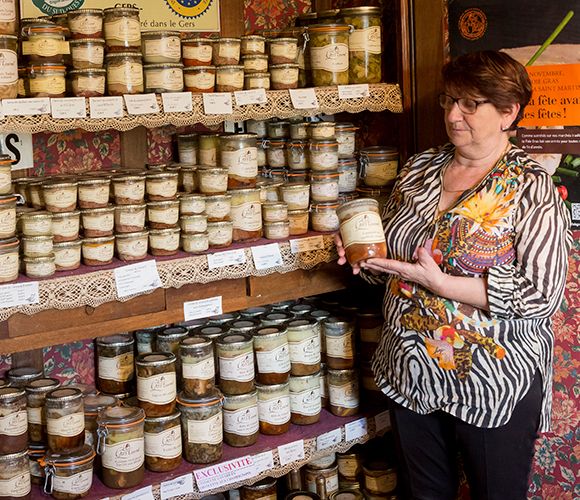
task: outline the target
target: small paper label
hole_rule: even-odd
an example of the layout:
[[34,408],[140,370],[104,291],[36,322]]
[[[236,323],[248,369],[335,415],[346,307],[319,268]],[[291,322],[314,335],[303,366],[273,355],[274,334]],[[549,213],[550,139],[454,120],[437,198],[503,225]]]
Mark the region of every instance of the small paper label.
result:
[[362,418],[345,424],[345,441],[349,441],[361,438],[368,434],[367,422],[367,418]]
[[278,243],[274,243],[256,247],[252,247],[251,250],[255,266],[257,270],[263,270],[281,266],[283,265],[283,261],[279,245]]
[[4,285],[0,286],[0,308],[6,308],[24,305],[36,304],[40,302],[39,295],[39,286],[38,282],[30,282],[28,283],[21,283],[9,285]]
[[253,456],[255,466],[257,470],[256,473],[259,474],[263,472],[268,471],[274,468],[273,452],[270,450]]
[[93,478],[93,473],[92,468],[70,476],[64,476],[53,475],[53,487],[55,492],[73,495],[81,495],[89,491],[91,487]]
[[258,412],[260,421],[265,422],[274,426],[283,425],[287,423],[291,418],[290,401],[289,396],[283,396],[258,402]]
[[123,95],[128,113],[132,115],[139,115],[155,113],[159,113],[160,111],[158,103],[157,104],[156,94],[152,93],[149,94]]
[[267,97],[265,89],[261,88],[260,89],[256,89],[240,91],[235,91],[234,94],[237,105],[240,106],[254,104],[263,104],[267,103]]
[[284,466],[288,464],[305,458],[304,442],[303,440],[299,440],[284,445],[278,446],[278,452],[281,466]]
[[295,254],[303,252],[315,250],[319,250],[324,248],[324,242],[323,238],[320,234],[319,236],[315,236],[304,238],[290,240],[290,244],[291,252]]
[[131,493],[121,497],[121,500],[155,500],[152,489],[152,486],[147,486]]
[[352,85],[338,85],[338,93],[339,99],[364,98],[369,97],[370,93],[369,86],[368,84],[354,84]]
[[391,418],[389,410],[386,410],[374,416],[375,422],[376,433],[381,433],[387,431],[391,429]]
[[233,114],[232,94],[228,92],[222,93],[202,93],[204,110],[205,114]]
[[50,418],[47,419],[47,433],[53,435],[63,437],[72,437],[76,436],[84,431],[85,424],[84,417],[84,413],[73,413],[56,419]]
[[180,425],[178,425],[167,429],[159,433],[144,433],[145,445],[145,455],[148,457],[156,457],[161,459],[170,460],[181,456],[182,452],[182,442],[181,429]]
[[239,482],[257,476],[256,467],[252,456],[244,456],[226,462],[222,462],[202,469],[195,470],[194,474],[198,489],[202,492],[212,489],[219,489],[224,486],[235,482]]
[[243,249],[237,249],[235,250],[230,250],[207,255],[208,264],[209,270],[224,267],[231,265],[238,265],[246,263],[246,255]]
[[183,495],[187,495],[193,492],[193,474],[187,474],[169,481],[161,482],[160,490],[161,500],[166,500],[178,496]]
[[90,118],[98,119],[101,118],[120,118],[124,116],[123,99],[121,96],[113,96],[109,97],[89,97]]
[[8,99],[3,99],[2,102],[4,115],[9,116],[31,116],[36,115],[49,114],[51,110],[50,103],[50,98],[46,97],[47,98],[30,98]]
[[163,106],[164,113],[175,112],[190,112],[193,110],[192,97],[192,92],[175,92],[173,93],[165,93],[161,94]]
[[155,259],[121,267],[114,270],[114,274],[117,292],[119,298],[146,292],[162,286]]
[[317,451],[319,451],[332,447],[336,445],[342,441],[342,432],[340,428],[338,428],[331,431],[321,435],[317,437]]
[[319,107],[319,103],[314,88],[309,88],[305,89],[289,89],[292,104],[295,109],[314,109]]
[[28,426],[28,415],[26,410],[21,410],[2,417],[0,417],[0,435],[9,436],[19,436],[27,432]]
[[137,377],[137,394],[139,401],[144,401],[156,405],[165,405],[170,403],[175,400],[177,391],[176,376],[176,372],[168,372],[146,377]]
[[221,443],[223,439],[223,417],[221,412],[205,420],[193,420],[189,419],[187,422],[187,442],[199,445],[204,444],[217,445]]
[[57,119],[76,118],[86,118],[86,101],[84,97],[72,97],[70,98],[52,98],[51,103],[52,117]]
[[187,321],[223,314],[222,305],[222,296],[217,296],[215,297],[207,298],[194,301],[184,302],[183,306],[184,308],[184,320]]
[[288,344],[285,343],[271,350],[263,351],[255,351],[258,370],[259,373],[284,373],[289,372],[291,367]]

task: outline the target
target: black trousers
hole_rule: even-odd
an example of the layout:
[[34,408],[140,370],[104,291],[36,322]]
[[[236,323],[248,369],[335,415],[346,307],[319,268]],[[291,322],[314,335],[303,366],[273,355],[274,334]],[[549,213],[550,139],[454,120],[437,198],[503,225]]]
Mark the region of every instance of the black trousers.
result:
[[509,423],[497,428],[480,428],[466,423],[446,413],[439,411],[426,415],[420,415],[391,401],[391,417],[397,450],[399,481],[399,494],[402,499],[417,500],[454,500],[457,494],[458,482],[458,469],[457,458],[460,453],[473,500],[525,500],[540,415],[542,395],[541,376],[537,373],[528,394],[516,405]]

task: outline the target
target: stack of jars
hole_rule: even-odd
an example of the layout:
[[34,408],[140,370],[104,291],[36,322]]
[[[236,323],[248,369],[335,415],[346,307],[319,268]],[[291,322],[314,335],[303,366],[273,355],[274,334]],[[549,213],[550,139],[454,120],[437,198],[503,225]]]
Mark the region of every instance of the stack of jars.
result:
[[266,40],[263,36],[257,35],[245,35],[241,37],[241,57],[244,70],[244,89],[248,90],[257,89],[262,89],[269,90],[273,84],[271,80],[272,75],[268,70],[268,57],[266,54]]
[[19,270],[19,251],[20,241],[16,238],[17,230],[17,197],[12,192],[12,179],[11,168],[13,163],[11,157],[7,155],[0,155],[0,283],[8,282],[17,279]]
[[18,70],[17,56],[18,52],[18,21],[16,4],[16,0],[9,0],[4,2],[0,14],[0,47],[3,55],[2,76],[0,86],[0,99],[16,98],[18,94],[18,79],[19,75]]

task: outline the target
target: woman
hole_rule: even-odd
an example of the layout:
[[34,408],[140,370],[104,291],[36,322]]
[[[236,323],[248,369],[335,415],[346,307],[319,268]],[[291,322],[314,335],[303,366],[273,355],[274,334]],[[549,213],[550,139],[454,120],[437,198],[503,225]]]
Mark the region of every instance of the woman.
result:
[[[455,498],[458,480],[455,459],[460,451],[473,499],[525,499],[537,431],[548,431],[551,405],[553,335],[550,318],[561,302],[567,269],[567,255],[571,243],[569,216],[547,172],[509,142],[510,132],[516,127],[531,96],[531,83],[523,66],[504,53],[487,51],[460,56],[443,68],[444,89],[438,100],[445,111],[445,125],[451,143],[413,156],[401,170],[392,195],[382,214],[389,257],[369,259],[352,268],[370,282],[387,284],[383,305],[385,320],[382,338],[372,363],[377,383],[392,403],[391,415],[400,453],[398,467],[408,498],[442,500]],[[337,236],[339,264],[346,263],[344,248]]]

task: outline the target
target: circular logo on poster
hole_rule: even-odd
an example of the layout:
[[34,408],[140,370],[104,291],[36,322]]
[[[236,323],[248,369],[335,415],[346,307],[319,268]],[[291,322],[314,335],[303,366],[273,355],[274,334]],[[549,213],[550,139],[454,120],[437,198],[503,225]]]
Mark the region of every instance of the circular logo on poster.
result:
[[462,37],[469,40],[476,40],[482,38],[486,31],[488,22],[486,14],[480,8],[471,8],[464,11],[461,15],[458,23],[459,31]]
[[73,10],[80,8],[83,6],[85,0],[32,0],[33,4],[46,15],[51,15],[64,13]]
[[190,18],[197,18],[204,14],[212,4],[213,0],[165,0],[169,7],[177,14],[183,17]]

